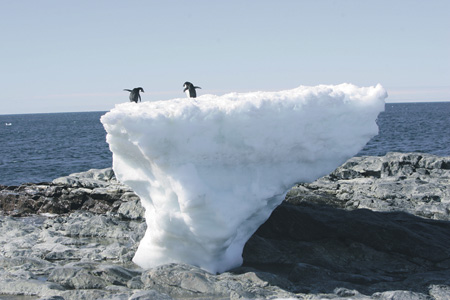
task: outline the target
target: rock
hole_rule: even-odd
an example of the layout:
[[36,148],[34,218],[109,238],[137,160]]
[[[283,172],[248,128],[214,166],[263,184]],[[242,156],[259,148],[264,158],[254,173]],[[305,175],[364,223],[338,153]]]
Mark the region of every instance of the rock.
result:
[[450,299],[450,287],[447,285],[431,285],[430,288],[429,292],[430,296],[434,298],[436,300],[446,300]]
[[440,157],[428,154],[418,153],[390,153],[382,157],[371,156],[367,157],[355,157],[349,160],[330,174],[309,184],[303,183],[296,186],[287,194],[287,201],[294,204],[298,202],[308,202],[321,203],[351,210],[365,208],[377,211],[402,211],[418,216],[433,219],[450,221],[450,168],[450,157]]
[[126,286],[129,281],[136,276],[141,274],[139,273],[141,272],[129,270],[119,266],[109,265],[102,265],[93,271],[96,275],[108,282],[114,285],[119,285]]
[[[284,203],[279,206],[245,245],[243,266],[222,274],[211,274],[193,266],[178,264],[163,265],[149,270],[142,270],[131,261],[145,230],[144,211],[135,193],[117,184],[107,171],[80,173],[72,177],[70,186],[57,183],[3,187],[0,193],[0,205],[12,209],[0,216],[0,295],[27,295],[42,299],[303,299],[450,299],[450,226],[448,204],[450,158],[415,153],[391,153],[383,157],[369,157],[353,158],[330,174],[309,184],[299,184],[289,192]],[[35,215],[36,212],[63,212],[59,214]]]
[[49,282],[44,282],[40,280],[33,279],[29,279],[13,278],[14,279],[7,278],[6,279],[4,275],[0,275],[0,295],[30,295],[34,296],[45,295],[52,295],[60,293],[65,290],[63,287],[57,284]]
[[282,276],[293,283],[294,287],[291,291],[313,293],[331,293],[337,286],[356,290],[364,294],[376,293],[379,289],[388,290],[408,290],[426,294],[430,284],[450,284],[450,223],[445,221],[428,220],[400,212],[391,213],[377,212],[362,209],[350,211],[308,203],[302,203],[295,205],[284,203],[275,210],[269,219],[248,242],[244,250],[244,265]]
[[63,286],[70,289],[101,289],[106,287],[107,283],[105,280],[97,276],[95,276],[89,272],[81,268],[69,267],[61,267],[53,270],[50,274],[47,280],[51,282],[54,282]]
[[199,268],[188,265],[178,264],[171,264],[158,267],[143,272],[141,279],[145,289],[156,289],[161,292],[177,297],[192,297],[199,294],[223,296],[225,295],[217,295],[213,282],[212,282],[210,274]]
[[134,293],[129,299],[130,300],[146,300],[150,299],[155,300],[170,300],[174,299],[169,296],[158,292],[154,290],[145,290],[147,291],[142,291]]
[[428,300],[430,299],[428,295],[424,295],[424,294],[407,291],[387,291],[389,292],[377,293],[372,296],[376,298],[376,299],[385,300]]
[[141,280],[140,276],[136,276],[132,278],[127,282],[127,287],[131,289],[143,289],[144,286],[142,281]]
[[14,257],[6,258],[4,257],[0,258],[0,267],[5,268],[13,269],[14,268],[19,268],[23,270],[37,272],[35,271],[39,271],[52,267],[52,263],[46,260],[38,258],[32,257],[25,257],[21,256],[23,257]]
[[38,299],[39,300],[66,300],[61,296],[51,296],[47,297],[43,297]]
[[118,299],[122,300],[123,299],[128,299],[132,295],[132,291],[124,292],[112,290],[104,289],[100,290],[100,289],[84,289],[79,290],[67,290],[59,294],[61,296],[66,300],[76,300],[80,299],[87,300],[105,300]]
[[91,189],[109,186],[111,182],[117,183],[112,168],[107,168],[105,169],[92,169],[86,172],[74,173],[68,176],[58,178],[51,181],[55,184],[58,184],[66,186],[81,187],[85,187]]
[[[92,169],[86,172],[72,174],[68,176],[55,179],[52,183],[43,184],[27,184],[16,187],[4,187],[0,188],[0,209],[4,214],[8,214],[14,216],[22,216],[47,213],[60,214],[69,213],[79,210],[91,211],[98,214],[102,214],[108,212],[116,212],[124,202],[132,200],[136,203],[140,198],[126,186],[116,181],[114,174],[111,168],[106,169]],[[121,210],[128,214],[123,215],[135,219],[140,217],[141,212],[137,207],[134,211],[130,211],[133,207],[129,206]]]
[[252,298],[285,298],[292,297],[295,295],[270,284],[264,279],[264,273],[260,277],[258,273],[250,272],[239,274],[224,273],[219,275],[213,275],[199,268],[183,264],[168,264],[151,269],[143,272],[141,278],[145,289],[154,289],[169,295],[174,298],[191,298],[200,297],[228,298],[233,294],[233,298],[240,297],[249,299]]
[[[145,215],[145,210],[142,206],[139,199],[139,198],[138,199],[137,196],[131,198],[127,197],[127,201],[122,203],[117,211],[122,218],[126,219],[135,220],[139,220],[144,219]],[[122,199],[124,198],[122,195]]]
[[[51,217],[43,217],[39,216],[18,218],[14,218],[6,216],[0,217],[0,288],[0,295],[5,294],[19,295],[23,294],[44,297],[61,296],[67,299],[109,299],[112,295],[125,294],[127,299],[133,295],[134,291],[127,287],[128,282],[140,277],[141,273],[131,262],[135,248],[135,241],[129,237],[139,238],[135,233],[139,231],[146,232],[137,228],[146,223],[132,221],[126,222],[111,215],[96,215],[86,212],[78,212],[70,215]],[[75,226],[83,221],[90,229]],[[119,289],[124,287],[125,291]]]

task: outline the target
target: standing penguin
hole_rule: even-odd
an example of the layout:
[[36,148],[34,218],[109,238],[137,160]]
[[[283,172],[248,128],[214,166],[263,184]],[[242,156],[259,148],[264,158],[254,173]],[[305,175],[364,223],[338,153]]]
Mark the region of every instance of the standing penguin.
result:
[[184,90],[182,91],[186,92],[187,97],[190,98],[196,98],[196,93],[195,89],[199,88],[200,89],[202,88],[200,87],[194,86],[193,84],[189,82],[185,82],[183,86],[184,88]]
[[125,91],[129,91],[130,93],[130,97],[129,95],[130,102],[133,102],[138,103],[136,102],[141,101],[141,98],[139,92],[144,92],[143,88],[141,87],[137,87],[132,90],[126,89],[123,90]]

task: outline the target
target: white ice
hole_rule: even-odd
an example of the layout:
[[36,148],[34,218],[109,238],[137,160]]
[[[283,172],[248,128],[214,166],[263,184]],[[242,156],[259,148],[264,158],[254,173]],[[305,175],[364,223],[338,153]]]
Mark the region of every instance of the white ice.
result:
[[113,168],[118,179],[129,186],[139,195],[146,210],[147,230],[134,257],[134,262],[145,269],[166,263],[179,262],[195,265],[213,273],[222,272],[241,265],[243,247],[249,238],[283,200],[288,189],[298,182],[310,182],[328,173],[358,152],[378,131],[376,120],[379,113],[384,110],[384,100],[388,95],[381,85],[361,88],[350,84],[337,85],[301,86],[295,89],[277,92],[232,93],[221,96],[207,95],[188,99],[182,98],[165,101],[120,104],[100,118],[107,132],[107,141],[113,154]]

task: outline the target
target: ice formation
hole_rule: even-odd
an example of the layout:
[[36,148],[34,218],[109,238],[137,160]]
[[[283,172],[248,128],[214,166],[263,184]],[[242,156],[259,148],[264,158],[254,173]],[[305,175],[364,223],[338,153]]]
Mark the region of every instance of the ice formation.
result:
[[242,251],[245,243],[284,198],[286,193],[295,183],[312,181],[328,173],[358,152],[379,131],[375,120],[384,107],[384,100],[388,95],[381,85],[373,87],[359,87],[349,84],[336,85],[302,86],[295,89],[277,92],[232,93],[221,96],[206,95],[193,99],[182,98],[164,101],[120,104],[100,118],[107,132],[107,141],[113,154],[113,168],[118,179],[129,186],[139,195],[146,210],[147,230],[134,257],[134,262],[145,269],[166,263],[181,262],[198,266],[212,273],[222,272],[242,264]]

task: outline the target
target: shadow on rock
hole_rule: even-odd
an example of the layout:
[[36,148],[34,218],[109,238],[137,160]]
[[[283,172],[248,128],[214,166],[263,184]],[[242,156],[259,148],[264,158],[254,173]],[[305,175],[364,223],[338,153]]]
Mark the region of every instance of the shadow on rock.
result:
[[285,202],[276,209],[266,223],[262,225],[244,247],[244,267],[250,267],[265,272],[277,274],[289,282],[291,292],[304,293],[332,293],[339,288],[354,289],[364,294],[396,290],[406,290],[428,294],[434,285],[450,285],[450,222],[425,219],[402,212],[376,212],[364,209],[349,211],[330,206],[307,203],[290,204]]

